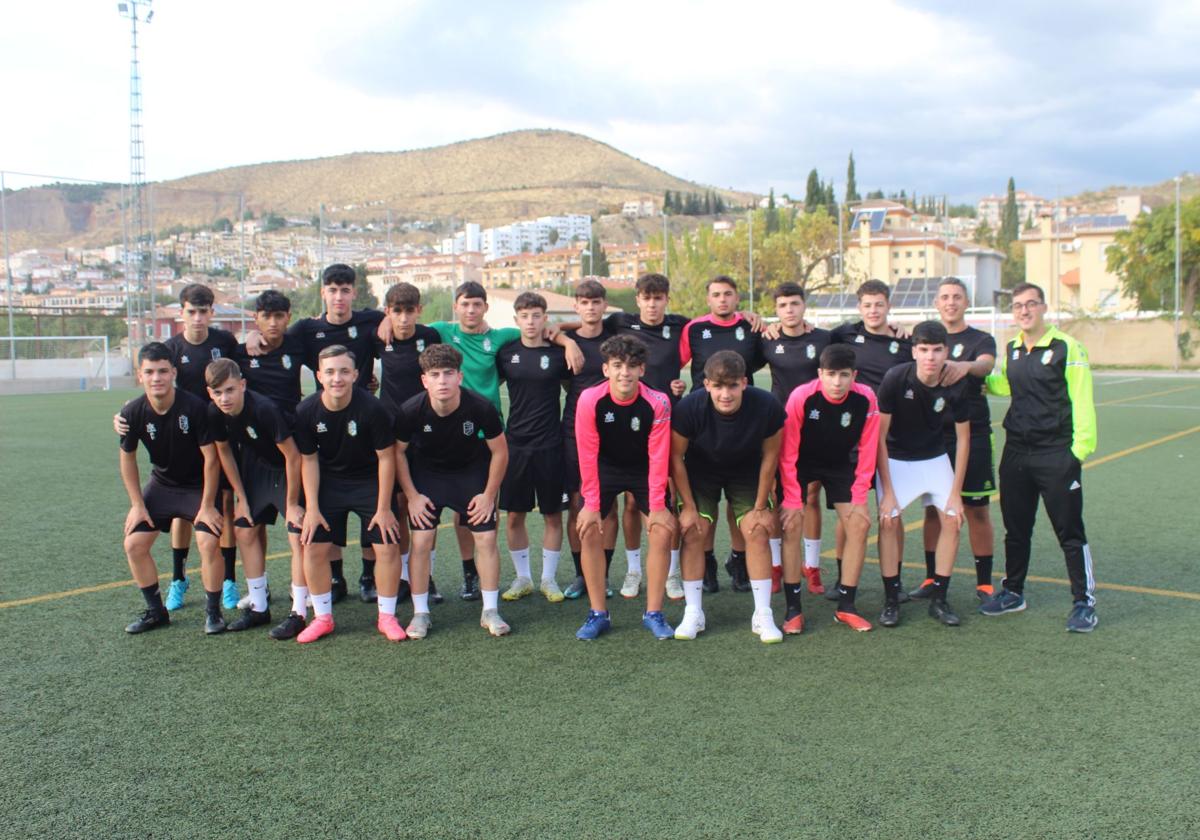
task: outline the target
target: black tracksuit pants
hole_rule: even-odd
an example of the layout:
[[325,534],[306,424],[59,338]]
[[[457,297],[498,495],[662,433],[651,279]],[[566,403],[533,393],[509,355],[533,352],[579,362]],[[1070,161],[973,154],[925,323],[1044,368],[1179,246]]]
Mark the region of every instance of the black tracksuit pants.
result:
[[1003,586],[1013,592],[1022,594],[1030,562],[1032,534],[1036,518],[1039,498],[1043,501],[1064,556],[1074,601],[1094,604],[1094,575],[1082,516],[1083,504],[1080,463],[1067,447],[1051,449],[1030,449],[1006,443],[999,468],[1000,503],[1005,529],[1006,574]]

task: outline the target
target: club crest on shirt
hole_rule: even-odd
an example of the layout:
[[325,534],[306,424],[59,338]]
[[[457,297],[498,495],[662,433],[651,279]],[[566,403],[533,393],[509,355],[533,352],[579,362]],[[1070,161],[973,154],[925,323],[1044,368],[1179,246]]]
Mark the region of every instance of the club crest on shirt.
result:
[[156,439],[157,431],[156,425],[153,423],[146,423],[146,430],[147,434],[152,441]]
[[809,344],[806,348],[806,355],[808,359],[814,359],[816,356],[816,350],[815,345]]
[[899,345],[897,341],[892,341],[889,345],[889,353],[894,354],[898,353]]
[[259,360],[256,358],[252,358],[250,361],[250,369],[257,369],[260,367]]
[[1052,361],[1053,355],[1053,349],[1048,349],[1041,355],[1041,361],[1043,365],[1048,365]]
[[745,332],[743,327],[739,326],[735,329],[735,336],[738,341],[743,341],[745,337]]
[[781,355],[785,353],[784,345],[780,344],[777,344],[774,353],[777,355]]
[[1012,354],[1012,358],[1013,360],[1017,360],[1020,358],[1020,354],[1018,349],[1013,349]]
[[606,412],[604,419],[604,423],[615,423],[615,416],[613,412]]
[[912,389],[907,389],[904,395],[904,399],[910,400],[914,399],[914,393]]
[[190,363],[189,358],[186,354],[182,354],[180,358],[180,365],[186,365]]
[[285,370],[290,370],[293,365],[292,361],[289,355],[284,354],[281,359],[281,364]]
[[861,344],[865,344],[865,337],[861,335],[857,335],[855,338],[854,343]]
[[325,332],[323,331],[318,331],[315,335],[316,340],[317,339],[324,339],[325,337]]
[[631,430],[636,432],[640,430],[640,420],[638,417],[634,416],[631,420],[630,426]]
[[430,424],[426,424],[423,428],[423,432],[428,433],[432,433],[432,428]]
[[945,407],[945,403],[944,398],[938,397],[935,402],[933,408],[936,413],[941,413]]
[[394,352],[394,348],[392,344],[387,344],[384,349],[384,352]]
[[957,359],[962,355],[964,348],[963,344],[959,343],[954,346],[951,354],[953,358]]
[[847,428],[850,426],[852,418],[850,412],[847,411],[842,414],[840,419],[840,423],[843,428]]
[[182,433],[187,434],[190,426],[188,415],[180,415],[178,419],[178,426]]
[[358,332],[356,326],[350,326],[348,329],[348,336],[352,339],[357,338]]
[[810,412],[808,416],[810,420],[820,420],[820,413],[819,409],[813,408]]
[[246,426],[246,432],[249,438],[253,440],[258,440],[258,435],[253,426]]
[[711,339],[712,334],[710,329],[702,329],[701,339]]
[[544,370],[548,370],[550,365],[548,355],[542,355],[540,359],[540,367]]
[[492,344],[489,338],[485,337],[482,342],[482,346],[485,352],[490,352],[492,349]]
[[461,339],[459,336],[456,335],[451,337],[454,344],[461,344]]
[[317,433],[323,433],[327,431],[327,427],[325,423],[319,421],[316,426]]
[[664,339],[670,339],[671,329],[669,325],[664,325],[662,331],[662,335]]
[[463,432],[465,436],[471,436],[475,430],[475,426],[473,422],[468,420],[463,422]]
[[513,354],[510,360],[510,364],[520,364],[520,359],[519,354]]
[[416,349],[419,354],[425,350],[425,339],[417,339],[416,344]]
[[358,428],[355,420],[350,420],[347,426],[347,431],[350,436],[353,437],[357,435]]

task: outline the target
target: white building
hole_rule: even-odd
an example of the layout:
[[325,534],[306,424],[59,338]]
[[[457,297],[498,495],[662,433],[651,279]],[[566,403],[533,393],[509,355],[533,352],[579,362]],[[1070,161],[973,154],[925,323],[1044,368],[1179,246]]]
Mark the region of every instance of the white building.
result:
[[482,252],[486,259],[490,260],[521,253],[532,253],[564,247],[572,241],[588,241],[591,237],[591,216],[579,214],[557,216],[546,216],[533,220],[518,221],[502,226],[480,230],[478,224],[468,224],[465,230],[457,233],[454,237],[442,239],[440,250],[442,254]]

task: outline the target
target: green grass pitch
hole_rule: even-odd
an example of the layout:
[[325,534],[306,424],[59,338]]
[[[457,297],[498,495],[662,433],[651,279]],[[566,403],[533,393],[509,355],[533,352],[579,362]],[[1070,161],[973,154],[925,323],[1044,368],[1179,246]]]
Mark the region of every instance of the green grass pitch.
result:
[[[639,626],[640,603],[615,599],[613,634],[592,645],[573,640],[586,607],[576,601],[551,606],[537,595],[501,609],[516,631],[509,639],[490,640],[477,625],[478,606],[451,599],[433,610],[435,630],[425,642],[390,645],[374,632],[375,609],[351,600],[337,607],[338,633],[312,647],[271,642],[260,632],[205,638],[198,585],[169,629],[135,639],[121,629],[142,603],[132,584],[65,593],[129,580],[119,538],[126,507],[109,418],[130,392],[0,398],[0,837],[607,837],[922,838],[1194,837],[1200,834],[1197,643],[1200,587],[1196,580],[1194,499],[1200,456],[1200,380],[1115,374],[1097,378],[1101,445],[1085,473],[1086,519],[1096,564],[1100,628],[1088,637],[1064,632],[1070,601],[1063,564],[1047,521],[1038,522],[1027,612],[990,620],[976,615],[965,537],[950,598],[965,618],[957,631],[936,625],[917,604],[905,606],[901,628],[857,634],[832,624],[830,602],[807,597],[808,632],[767,647],[750,634],[751,597],[724,589],[705,601],[709,630],[694,643],[653,641]],[[453,594],[459,577],[456,549],[444,531],[435,573],[442,591]],[[877,566],[867,566],[859,604],[872,619],[882,600]],[[270,561],[275,614],[286,610],[287,560]],[[906,561],[919,561],[919,535],[908,534]],[[156,545],[160,571],[170,572],[166,538]],[[357,577],[358,551],[347,550],[347,577]],[[565,586],[571,569],[567,554],[558,577]],[[678,621],[683,605],[670,604],[667,619]],[[921,572],[909,566],[904,583],[914,585]],[[612,580],[625,573],[619,548]],[[276,531],[271,552],[286,547]]]

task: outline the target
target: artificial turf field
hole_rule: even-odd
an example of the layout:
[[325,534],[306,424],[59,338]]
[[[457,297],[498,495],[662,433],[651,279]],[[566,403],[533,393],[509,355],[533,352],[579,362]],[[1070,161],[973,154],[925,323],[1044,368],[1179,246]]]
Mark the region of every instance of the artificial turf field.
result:
[[[547,603],[538,595],[502,608],[514,635],[492,640],[477,625],[479,605],[451,598],[433,609],[434,631],[426,641],[388,644],[374,630],[375,609],[352,598],[335,608],[338,631],[315,646],[271,642],[262,631],[205,638],[196,550],[187,604],[166,630],[131,638],[121,628],[142,606],[120,549],[125,510],[110,417],[132,391],[0,398],[0,837],[544,837],[1192,837],[1200,835],[1198,601],[1194,500],[1200,456],[1200,379],[1112,374],[1097,377],[1100,446],[1085,471],[1086,518],[1098,582],[1099,629],[1088,637],[1064,632],[1070,601],[1063,563],[1045,517],[1038,524],[1026,613],[990,619],[975,614],[970,554],[964,537],[951,599],[965,619],[961,629],[943,628],[910,603],[899,629],[857,634],[831,623],[832,603],[808,596],[806,633],[766,647],[748,632],[752,597],[728,589],[704,599],[709,629],[696,642],[656,642],[639,626],[641,603],[615,599],[613,633],[590,645],[572,638],[587,609],[582,602]],[[277,620],[287,611],[285,542],[275,532],[269,564]],[[454,542],[444,529],[435,573],[441,590],[452,597],[460,577]],[[877,566],[867,565],[859,605],[873,620],[882,601]],[[920,582],[920,535],[906,540],[906,587]],[[156,544],[160,571],[170,572],[166,536]],[[358,551],[349,548],[346,577],[357,578]],[[625,567],[619,547],[611,578],[618,586]],[[564,552],[559,583],[570,580],[570,556]],[[668,620],[679,620],[683,604],[668,605]]]

